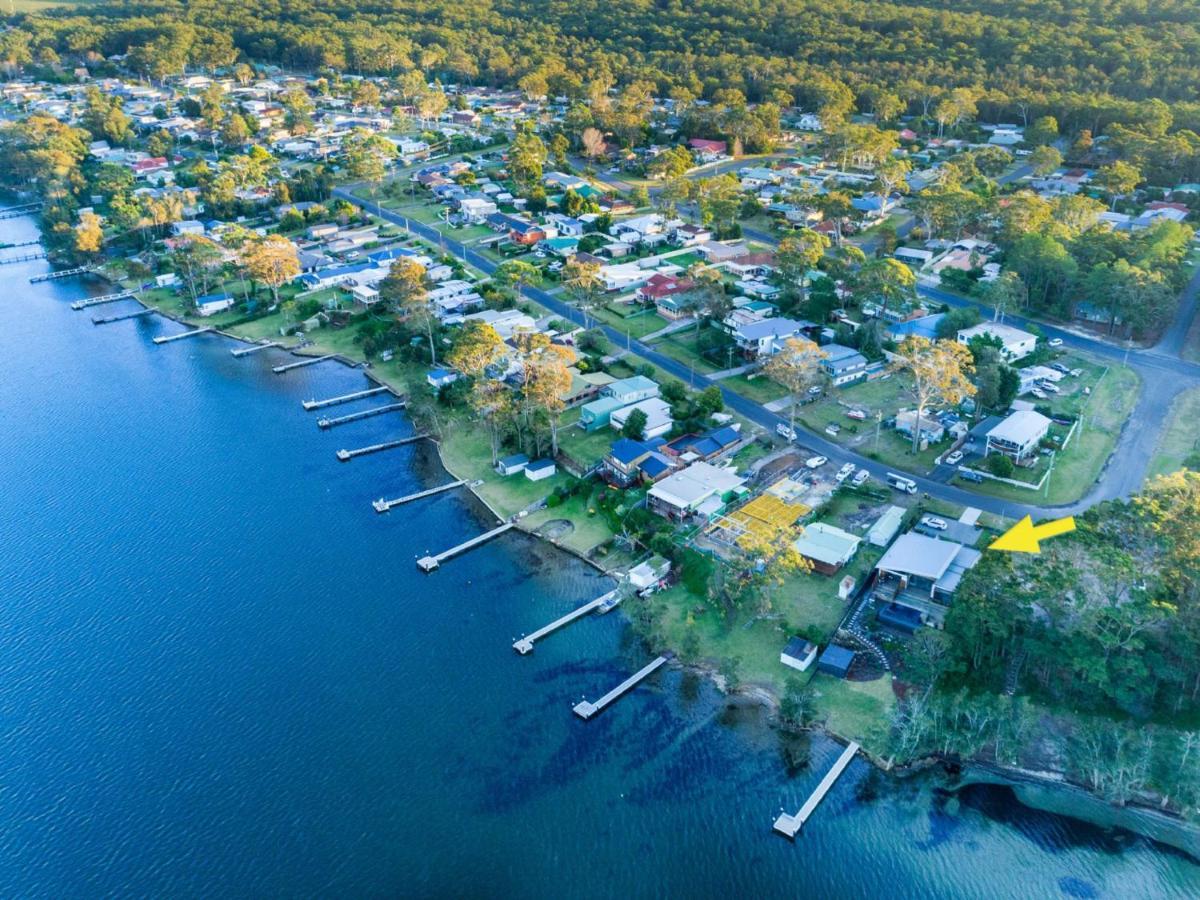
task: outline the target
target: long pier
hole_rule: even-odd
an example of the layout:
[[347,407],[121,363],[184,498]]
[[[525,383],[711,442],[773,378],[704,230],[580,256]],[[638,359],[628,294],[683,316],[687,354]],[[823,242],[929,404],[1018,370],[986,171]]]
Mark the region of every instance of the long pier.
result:
[[792,840],[797,834],[843,772],[860,748],[859,743],[851,742],[845,749],[817,786],[808,799],[795,815],[781,814],[776,820],[773,827],[775,831]]
[[236,358],[240,358],[266,349],[282,346],[278,341],[266,341],[268,342],[259,343],[249,347],[231,349],[231,355]]
[[660,656],[611,690],[593,703],[585,700],[575,705],[573,712],[581,718],[587,720],[599,713],[609,705],[638,684],[668,661],[668,657]]
[[406,401],[395,402],[330,419],[326,418],[319,419],[317,423],[321,429],[328,429],[382,414],[401,410],[406,408]]
[[276,374],[282,374],[291,370],[315,364],[335,358],[335,354],[324,355],[324,356],[304,358],[296,362],[276,366],[271,370]]
[[27,215],[36,210],[41,208],[42,202],[33,202],[17,206],[0,209],[0,219],[5,219],[14,218]]
[[80,310],[125,299],[132,297],[137,293],[136,289],[127,289],[127,290],[103,295],[73,302],[70,309],[76,310]]
[[513,649],[521,655],[525,655],[533,651],[535,642],[570,623],[600,608],[611,598],[615,595],[619,595],[619,589],[615,589],[588,602],[528,635],[513,643]]
[[93,317],[92,321],[94,325],[102,325],[153,314],[158,311],[151,307],[146,307],[132,312],[105,317]]
[[434,571],[446,560],[482,544],[510,530],[515,527],[513,523],[507,522],[495,528],[436,555],[422,557],[417,562],[418,568],[427,573]]
[[[413,436],[379,443],[355,449],[340,449],[335,453],[339,461],[345,462],[357,457],[403,446],[425,439],[429,436],[425,434],[419,434]],[[375,501],[379,503],[386,501]]]
[[58,279],[77,275],[90,273],[93,269],[87,265],[44,273],[29,277],[29,283],[36,283]]
[[[392,500],[379,499],[372,501],[372,505],[377,513],[385,513],[398,506],[447,491],[467,484],[467,480],[456,480],[432,488],[417,492]],[[410,442],[418,438],[410,438],[398,443]],[[373,452],[373,448],[364,448],[365,452]],[[340,453],[345,451],[339,451],[339,459],[341,459]],[[380,444],[375,447],[382,449]]]
[[46,253],[43,251],[33,251],[18,256],[6,257],[0,259],[0,265],[14,264],[29,261],[37,260],[46,258]]
[[214,331],[214,327],[203,327],[196,329],[190,330],[167,336],[157,336],[152,339],[155,344],[163,344],[190,337],[207,333]]
[[306,412],[350,402],[390,391],[389,387],[379,386],[356,392],[322,400],[308,400],[301,403]]

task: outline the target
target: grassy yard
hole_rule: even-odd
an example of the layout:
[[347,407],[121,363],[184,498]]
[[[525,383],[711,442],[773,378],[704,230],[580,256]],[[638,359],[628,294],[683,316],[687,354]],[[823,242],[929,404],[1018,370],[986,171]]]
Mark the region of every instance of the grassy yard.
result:
[[1193,388],[1180,394],[1173,404],[1169,418],[1160,438],[1147,472],[1148,478],[1173,472],[1183,467],[1185,459],[1200,450],[1200,429],[1197,425],[1200,420],[1200,388]]
[[651,309],[643,309],[632,304],[618,306],[610,304],[596,307],[590,312],[593,318],[622,332],[627,333],[634,339],[640,339],[646,335],[656,332],[667,325],[667,321]]
[[890,717],[896,701],[890,676],[867,682],[848,681],[817,673],[809,684],[814,697],[818,720],[823,720],[825,729],[838,736],[856,740],[876,756],[889,756],[890,738]]
[[596,547],[609,541],[613,536],[605,518],[595,512],[595,492],[605,488],[595,486],[591,492],[571,497],[557,507],[540,510],[528,516],[521,526],[537,532],[549,523],[565,519],[572,523],[568,534],[550,537],[557,544],[581,554],[586,555]]
[[761,404],[777,400],[785,396],[788,392],[782,386],[763,375],[752,377],[746,374],[742,374],[721,380],[722,385],[737,393]]
[[702,374],[710,374],[724,368],[724,360],[720,365],[701,355],[698,349],[699,344],[698,335],[694,328],[689,328],[668,335],[652,343],[655,350],[685,365],[693,367],[696,372]]

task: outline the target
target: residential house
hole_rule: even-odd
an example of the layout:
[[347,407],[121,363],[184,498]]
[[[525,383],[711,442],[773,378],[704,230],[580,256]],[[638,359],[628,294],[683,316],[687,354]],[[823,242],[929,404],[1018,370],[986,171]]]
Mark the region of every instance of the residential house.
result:
[[618,430],[623,429],[629,417],[636,409],[646,415],[646,421],[643,430],[643,438],[647,439],[661,436],[669,431],[674,424],[670,404],[658,397],[652,397],[612,411],[609,418],[611,427]]
[[857,382],[866,377],[868,360],[855,349],[836,343],[824,345],[821,349],[826,355],[819,365],[835,386],[840,386]]
[[738,446],[741,440],[740,424],[720,426],[700,435],[685,435],[671,441],[662,449],[665,454],[686,464],[698,461],[710,462],[727,454]]
[[[920,417],[920,435],[919,442],[922,447],[941,441],[946,436],[946,429],[942,422],[935,418],[931,412]],[[895,416],[895,427],[898,432],[912,438],[914,431],[917,427],[917,412],[914,408],[910,410],[900,410]]]
[[[900,536],[888,549],[875,567],[876,575],[874,602],[881,615],[886,611],[891,612],[889,624],[902,625],[907,621],[940,627],[953,595],[964,576],[982,557],[979,551],[953,541],[941,540],[912,532]],[[897,614],[896,606],[911,612]]]
[[957,332],[957,342],[966,346],[973,337],[982,336],[1000,339],[1002,346],[1002,353],[1007,360],[1014,361],[1024,358],[1036,350],[1037,336],[1021,329],[998,322],[984,322]]
[[693,138],[688,141],[688,146],[698,161],[702,163],[713,162],[727,156],[728,143],[724,141]]
[[679,522],[697,515],[706,518],[719,514],[734,496],[744,491],[744,479],[727,469],[717,467],[705,462],[696,462],[684,469],[669,476],[651,488],[647,495],[647,505],[652,512]]
[[851,560],[859,548],[862,539],[838,527],[824,523],[818,522],[805,526],[802,535],[793,542],[794,549],[803,557],[810,562],[814,570],[826,575],[833,575]]
[[809,322],[781,317],[764,319],[737,325],[731,331],[734,341],[747,357],[752,359],[770,356],[777,352],[788,339],[802,336],[806,328],[812,327]]
[[477,197],[467,197],[458,201],[459,211],[466,223],[474,225],[483,224],[489,216],[497,212],[497,204],[491,200]]
[[1024,409],[1012,412],[1002,421],[986,433],[985,456],[994,452],[1006,455],[1017,463],[1021,463],[1038,453],[1040,442],[1048,433],[1050,421],[1047,417],[1033,410]]
[[[613,444],[601,463],[601,476],[609,483],[622,488],[626,488],[642,480],[646,468],[650,468],[661,477],[662,473],[671,471],[671,462],[658,451],[664,444],[661,438],[639,441],[621,437]],[[651,467],[644,465],[653,458],[657,458],[657,464]],[[651,475],[650,480],[658,480]]]
[[609,424],[611,416],[614,412],[637,402],[659,396],[659,385],[645,376],[634,376],[630,378],[615,381],[601,388],[601,398],[584,405],[580,410],[580,425],[588,432],[595,431]]
[[439,389],[453,383],[458,380],[459,375],[455,371],[443,368],[436,368],[431,370],[427,373],[426,380],[429,385],[435,389]]
[[672,320],[680,318],[686,311],[683,304],[677,302],[680,296],[692,291],[696,286],[694,280],[661,273],[656,273],[635,291],[635,296],[641,303],[654,303],[657,309],[662,301],[669,300],[673,302],[661,304],[662,308],[658,310],[664,317]]

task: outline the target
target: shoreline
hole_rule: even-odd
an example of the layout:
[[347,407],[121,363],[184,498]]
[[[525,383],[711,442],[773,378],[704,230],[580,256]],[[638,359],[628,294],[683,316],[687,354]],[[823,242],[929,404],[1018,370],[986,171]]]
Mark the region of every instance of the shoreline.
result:
[[[1015,800],[1026,808],[1045,812],[1104,828],[1119,828],[1182,853],[1200,864],[1200,827],[1163,811],[1143,806],[1117,807],[1083,787],[1067,780],[1064,773],[1027,771],[1000,766],[980,760],[969,759],[961,762],[962,772],[956,777],[943,770],[935,788],[954,794],[975,784],[999,785],[1011,789]],[[780,724],[777,718],[781,698],[762,684],[750,683],[730,689],[715,665],[704,663],[683,664],[676,661],[672,665],[710,680],[732,702],[739,700],[766,707],[774,720],[772,728],[792,733],[813,732],[845,744],[849,739],[821,724],[801,730]],[[914,759],[898,764],[893,759],[885,760],[863,747],[858,753],[875,769],[899,779],[929,773],[945,761],[935,758]],[[397,386],[376,372],[367,360],[357,361],[341,353],[325,354],[302,345],[280,346],[279,350],[298,357],[329,356],[346,367],[361,370],[371,382],[388,388],[395,396],[404,396]],[[610,578],[614,574],[582,553],[521,526],[520,518],[503,516],[468,480],[466,488],[500,522],[513,521],[518,531],[577,558]],[[130,298],[164,318],[189,328],[206,327],[186,317],[156,307],[136,295]],[[255,345],[261,341],[227,330],[213,327],[213,333],[242,344]],[[432,438],[441,468],[454,479],[461,478],[446,462],[440,439]],[[100,270],[90,274],[111,284],[121,283]]]

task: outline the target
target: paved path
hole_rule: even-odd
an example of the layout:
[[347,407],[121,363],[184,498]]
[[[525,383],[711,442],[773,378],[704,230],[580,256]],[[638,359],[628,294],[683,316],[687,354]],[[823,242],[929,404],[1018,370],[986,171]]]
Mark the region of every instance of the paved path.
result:
[[[1139,489],[1174,397],[1183,390],[1200,383],[1200,365],[1147,351],[1126,351],[1105,342],[1039,323],[1038,327],[1049,337],[1060,337],[1066,346],[1087,351],[1116,363],[1125,359],[1143,378],[1140,399],[1119,440],[1112,458],[1089,495],[1074,503],[1056,506],[1026,503],[975,493],[932,476],[910,475],[920,491],[961,506],[971,506],[1015,519],[1025,515],[1043,518],[1077,513],[1103,500],[1127,496]],[[740,394],[726,388],[638,340],[628,340],[628,349],[668,374],[699,390],[717,384],[728,408],[772,434],[787,420]],[[334,189],[334,194],[437,245],[490,276],[499,264],[435,229],[355,196],[350,185]],[[882,482],[889,467],[863,456],[797,423],[802,449],[828,457],[836,466],[850,460]],[[583,313],[543,290],[527,286],[523,294],[564,319],[584,326]],[[935,300],[959,307],[970,302],[933,288],[922,288],[922,293]],[[627,334],[603,324],[605,334],[617,347],[627,343]],[[748,237],[775,244],[775,236],[747,230]],[[1016,315],[1006,318],[1018,326],[1027,321]]]

